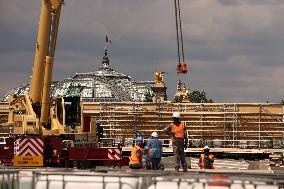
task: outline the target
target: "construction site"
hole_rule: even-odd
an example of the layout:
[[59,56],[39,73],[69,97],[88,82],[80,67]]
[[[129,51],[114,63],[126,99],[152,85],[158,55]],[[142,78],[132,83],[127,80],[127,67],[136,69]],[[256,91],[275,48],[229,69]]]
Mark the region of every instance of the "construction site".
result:
[[[189,147],[186,152],[200,151],[203,146],[207,145],[217,152],[247,154],[245,153],[259,154],[261,156],[279,152],[282,153],[283,143],[283,105],[277,104],[257,104],[249,103],[235,104],[207,103],[203,104],[199,103],[173,103],[121,102],[81,102],[83,130],[90,133],[91,122],[100,123],[103,128],[103,136],[99,144],[103,147],[110,147],[121,143],[124,151],[130,151],[134,140],[138,136],[142,136],[146,139],[150,137],[153,131],[159,132],[159,138],[163,141],[163,145],[166,149],[165,152],[172,152],[171,140],[162,130],[171,123],[172,112],[176,111],[181,112],[181,118],[186,126],[189,138]],[[9,107],[8,103],[1,103],[1,125],[7,122]],[[6,128],[4,135],[11,134],[12,128]]]
[[209,103],[204,104],[198,103],[135,103],[131,102],[111,103],[91,103],[83,102],[83,115],[99,122],[104,126],[104,137],[102,140],[102,145],[122,142],[125,143],[127,139],[131,140],[138,135],[149,137],[153,131],[158,131],[162,140],[170,146],[170,140],[167,135],[163,134],[162,130],[172,122],[172,112],[176,111],[181,112],[181,119],[186,125],[188,136],[190,136],[189,148],[200,148],[206,145],[216,148],[235,149],[276,149],[281,149],[283,145],[283,105],[277,104],[250,104],[233,104]]
[[[196,103],[190,99],[191,92],[185,81],[178,79],[174,101],[168,95],[164,77],[166,73],[160,70],[153,71],[154,78],[147,81],[138,81],[126,74],[117,71],[111,67],[108,51],[106,47],[98,70],[82,73],[77,73],[60,81],[52,81],[52,74],[60,16],[63,0],[42,0],[32,75],[28,82],[14,88],[1,98],[0,107],[0,189],[71,189],[81,187],[88,188],[151,189],[168,188],[173,189],[188,188],[207,189],[214,188],[235,189],[264,188],[279,189],[284,188],[284,104],[271,103],[213,103],[212,99]],[[174,0],[178,59],[175,72],[179,76],[188,74],[189,69],[185,61],[182,27],[180,0]],[[152,137],[161,142],[160,159],[162,165],[155,169],[153,163],[148,167],[142,164],[142,151],[145,156],[150,156],[146,149],[145,145]],[[213,160],[210,168],[204,166],[204,153],[209,149]],[[177,140],[182,141],[182,155],[176,159]],[[137,170],[131,166],[134,152],[139,165]],[[181,156],[188,162],[182,163],[183,172],[179,172]],[[174,130],[175,118],[182,130]],[[145,149],[136,147],[139,140]],[[169,125],[171,129],[170,134],[165,131]],[[136,153],[140,149],[139,160]],[[109,42],[108,35],[105,42]]]

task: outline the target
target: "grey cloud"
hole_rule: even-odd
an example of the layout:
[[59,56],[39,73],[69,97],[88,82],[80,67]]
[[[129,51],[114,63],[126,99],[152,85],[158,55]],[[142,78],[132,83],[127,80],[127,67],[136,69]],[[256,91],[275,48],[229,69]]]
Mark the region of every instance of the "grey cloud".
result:
[[232,6],[244,4],[261,5],[276,5],[283,4],[284,2],[281,0],[217,0],[222,4],[228,6]]
[[[228,0],[210,1],[202,0],[182,1],[185,56],[190,68],[189,75],[177,76],[175,70],[177,61],[175,28],[173,6],[173,0],[145,0],[141,1],[125,0],[93,0],[75,1],[69,0],[62,9],[56,53],[53,78],[59,80],[79,72],[93,71],[97,69],[101,61],[104,45],[104,38],[107,33],[112,39],[112,43],[109,48],[112,67],[119,71],[130,75],[134,80],[153,80],[152,72],[156,70],[162,70],[168,73],[165,77],[168,87],[168,96],[172,98],[179,77],[193,89],[205,90],[209,96],[217,101],[263,101],[268,97],[278,103],[283,93],[282,75],[280,71],[283,70],[283,52],[284,40],[282,36],[284,31],[283,16],[284,9],[282,0]],[[26,1],[13,0],[5,2],[5,10],[0,1],[0,59],[1,63],[0,76],[1,95],[14,86],[18,85],[28,79],[32,68],[34,48],[37,32],[37,25],[40,8],[40,1],[24,0]],[[4,79],[10,75],[13,77],[8,85]]]

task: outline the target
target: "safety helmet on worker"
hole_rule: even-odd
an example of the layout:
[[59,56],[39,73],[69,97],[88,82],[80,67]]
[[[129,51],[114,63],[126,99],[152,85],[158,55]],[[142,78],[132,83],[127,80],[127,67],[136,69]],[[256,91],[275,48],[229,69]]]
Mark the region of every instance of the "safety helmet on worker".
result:
[[210,149],[207,145],[206,147],[205,145],[204,150],[209,150]]
[[180,118],[180,113],[178,112],[173,112],[172,117],[176,118]]
[[136,138],[136,142],[143,142],[143,137],[139,136]]
[[158,138],[158,133],[157,132],[153,132],[151,135],[151,137]]

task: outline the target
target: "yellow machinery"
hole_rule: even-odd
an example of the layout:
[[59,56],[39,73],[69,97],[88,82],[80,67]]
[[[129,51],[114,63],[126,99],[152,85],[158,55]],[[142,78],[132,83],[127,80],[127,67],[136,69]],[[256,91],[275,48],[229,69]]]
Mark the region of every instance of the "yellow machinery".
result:
[[[9,106],[9,110],[8,125],[13,127],[13,134],[41,134],[45,135],[54,134],[60,134],[68,132],[72,132],[77,133],[81,131],[80,123],[81,123],[80,101],[79,97],[73,98],[72,99],[62,98],[55,99],[53,103],[50,102],[50,89],[52,77],[52,73],[58,29],[61,9],[61,5],[63,4],[63,0],[42,0],[41,13],[39,23],[38,35],[36,44],[33,70],[29,94],[22,96],[14,96],[10,97]],[[66,127],[66,123],[71,123],[72,127]]]

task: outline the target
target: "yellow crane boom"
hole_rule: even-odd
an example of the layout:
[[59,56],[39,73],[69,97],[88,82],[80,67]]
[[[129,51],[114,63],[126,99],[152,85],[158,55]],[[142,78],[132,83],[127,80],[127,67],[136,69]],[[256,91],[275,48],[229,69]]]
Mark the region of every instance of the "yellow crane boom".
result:
[[[51,112],[50,99],[50,89],[52,77],[52,73],[58,29],[61,9],[61,5],[63,4],[63,0],[42,0],[41,7],[41,11],[38,30],[38,34],[36,44],[34,61],[33,70],[30,88],[28,95],[22,96],[14,96],[10,98],[10,108],[8,122],[9,125],[14,126],[14,133],[23,134],[29,133],[42,134],[43,127],[47,127],[48,124],[51,125],[50,112]],[[56,125],[57,130],[62,130],[62,126]]]

